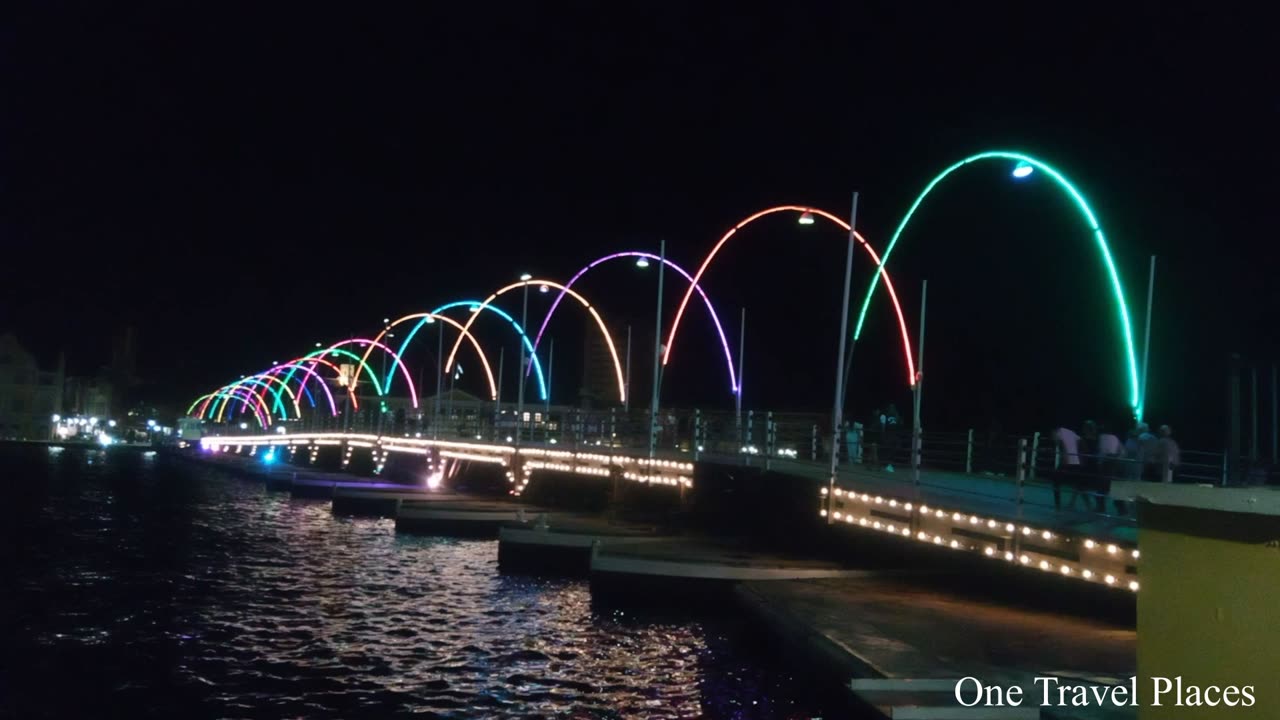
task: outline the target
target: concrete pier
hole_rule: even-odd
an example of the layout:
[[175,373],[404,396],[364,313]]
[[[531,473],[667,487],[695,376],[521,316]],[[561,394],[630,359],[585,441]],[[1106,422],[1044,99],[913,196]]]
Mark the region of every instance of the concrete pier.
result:
[[528,572],[585,575],[590,571],[592,548],[621,543],[641,543],[667,541],[671,536],[656,526],[612,521],[600,514],[566,513],[556,512],[531,518],[527,522],[506,524],[499,528],[499,566],[505,570]]
[[[1137,669],[1137,634],[1133,629],[1084,618],[959,597],[943,589],[947,582],[945,575],[875,571],[844,578],[742,584],[735,590],[740,603],[801,662],[828,683],[843,686],[862,707],[878,709],[885,717],[948,718],[972,717],[1045,718],[1084,720],[1115,720],[1136,718],[1137,707],[1040,708],[1042,689],[1035,686],[1034,677],[1055,677],[1065,684],[1112,686],[1126,684]],[[985,684],[1022,688],[1025,702],[995,713],[965,715],[954,694],[956,680],[977,677]]]

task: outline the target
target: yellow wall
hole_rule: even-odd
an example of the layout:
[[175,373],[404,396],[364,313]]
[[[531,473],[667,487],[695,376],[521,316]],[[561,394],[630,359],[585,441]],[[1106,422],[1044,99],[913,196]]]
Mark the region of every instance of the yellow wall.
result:
[[[1255,718],[1280,719],[1280,552],[1273,541],[1280,536],[1280,518],[1211,511],[1146,506],[1143,510],[1139,533],[1141,589],[1138,600],[1138,653],[1140,720],[1219,718]],[[1253,707],[1175,707],[1169,694],[1162,698],[1162,707],[1153,707],[1152,676],[1173,678],[1180,675],[1186,685],[1252,685],[1256,703]]]

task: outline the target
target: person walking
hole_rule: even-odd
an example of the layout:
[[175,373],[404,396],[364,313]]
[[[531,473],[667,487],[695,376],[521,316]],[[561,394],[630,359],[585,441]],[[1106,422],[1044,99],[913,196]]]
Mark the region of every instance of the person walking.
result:
[[883,428],[882,433],[882,441],[886,454],[886,464],[884,468],[886,472],[894,472],[893,461],[896,455],[898,442],[898,434],[900,422],[900,418],[895,404],[890,403],[882,417]]
[[1180,462],[1180,449],[1173,435],[1171,427],[1167,424],[1159,426],[1159,438],[1157,442],[1156,458],[1162,482],[1173,482],[1174,474]]
[[868,468],[873,469],[879,469],[879,460],[878,453],[883,427],[883,416],[879,408],[875,408],[872,413],[865,436],[868,454],[867,458],[868,462]]
[[[1054,505],[1056,509],[1061,510],[1061,486],[1065,484],[1073,488],[1077,488],[1081,465],[1079,450],[1080,435],[1067,427],[1059,427],[1053,431],[1053,438],[1059,454],[1060,462],[1058,469],[1054,472],[1052,478]],[[1072,495],[1069,509],[1074,509],[1075,502],[1078,495],[1078,491]]]
[[[1101,494],[1098,500],[1098,512],[1104,512],[1106,499],[1109,495],[1112,480],[1122,476],[1125,453],[1125,448],[1118,436],[1108,431],[1105,426],[1098,426],[1097,454],[1099,459],[1099,474],[1098,489]],[[1113,500],[1117,513],[1121,515],[1127,515],[1127,503],[1122,500]]]
[[1159,439],[1150,430],[1149,426],[1145,423],[1138,423],[1138,461],[1142,480],[1152,482],[1161,482],[1163,478],[1163,472],[1159,457],[1160,453]]

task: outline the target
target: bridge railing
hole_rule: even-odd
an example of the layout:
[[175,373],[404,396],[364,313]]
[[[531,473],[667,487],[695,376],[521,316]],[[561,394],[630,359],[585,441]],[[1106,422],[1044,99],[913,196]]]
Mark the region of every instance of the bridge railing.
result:
[[[631,452],[648,451],[652,427],[658,453],[765,466],[777,460],[826,466],[830,461],[831,432],[829,416],[819,413],[778,413],[748,409],[741,412],[674,408],[663,409],[653,424],[648,408],[583,409],[529,405],[520,418],[510,406],[477,405],[447,410],[433,422],[432,413],[379,413],[373,405],[336,417],[320,414],[287,425],[295,431],[342,431],[493,442],[556,445],[570,449],[592,448]],[[1219,485],[1235,482],[1267,482],[1266,467],[1231,467],[1225,452],[1184,451],[1167,478],[1127,458],[1084,458],[1080,469],[1065,467],[1060,451],[1048,433],[1008,434],[924,431],[917,440],[908,426],[887,431],[864,428],[843,432],[837,441],[840,467],[894,473],[900,478],[915,469],[971,475],[984,481],[973,483],[974,491],[1027,501],[1027,487],[1083,493],[1096,505],[1112,479],[1146,478]],[[251,427],[240,431],[237,419],[222,428],[227,434],[261,432]]]

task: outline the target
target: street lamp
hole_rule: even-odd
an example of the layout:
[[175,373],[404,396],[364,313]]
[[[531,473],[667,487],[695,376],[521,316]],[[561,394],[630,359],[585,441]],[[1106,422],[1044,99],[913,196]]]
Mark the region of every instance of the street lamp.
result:
[[1031,175],[1034,170],[1034,166],[1025,161],[1019,161],[1015,166],[1012,172],[1012,176],[1017,179],[1023,179]]
[[814,215],[809,211],[805,211],[799,216],[798,223],[801,225],[813,225],[815,221]]
[[643,269],[648,268],[650,264],[647,258],[643,257],[639,257],[635,263],[636,267]]
[[[523,416],[525,379],[525,347],[523,342],[519,342],[520,356],[519,354],[518,374],[520,381],[518,392],[516,416],[516,434],[518,443],[523,430]],[[521,325],[522,331],[527,326],[528,282],[534,277],[528,273],[522,273],[519,278],[523,283],[523,295]]]

